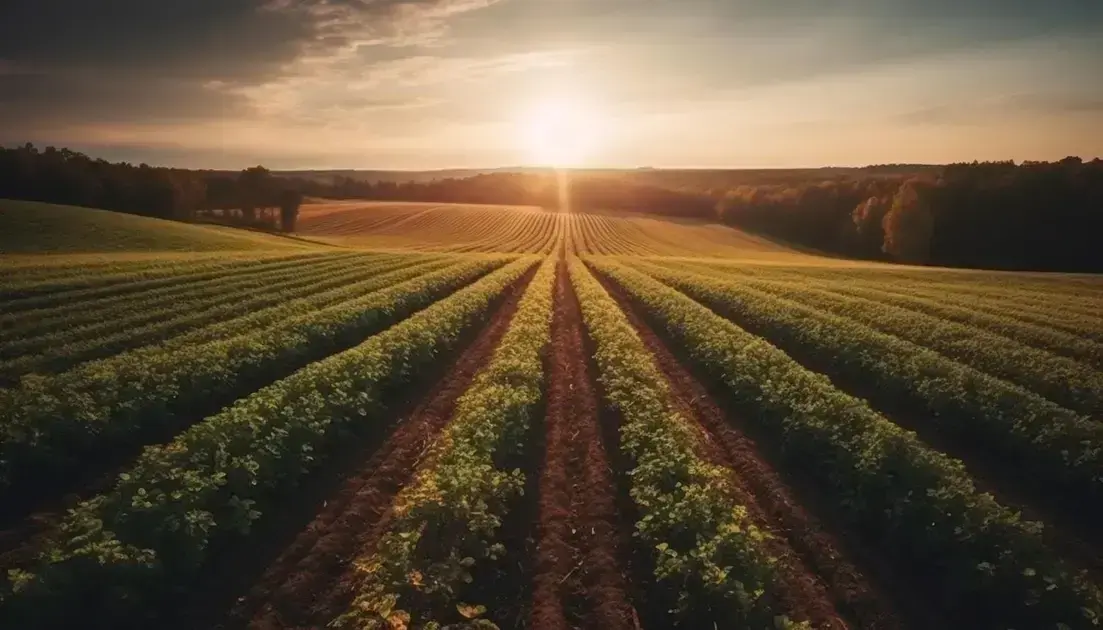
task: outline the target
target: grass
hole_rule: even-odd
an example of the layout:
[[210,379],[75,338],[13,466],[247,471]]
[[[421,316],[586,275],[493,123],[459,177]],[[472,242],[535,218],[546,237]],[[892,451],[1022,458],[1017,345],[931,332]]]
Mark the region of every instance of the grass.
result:
[[106,253],[256,251],[264,250],[317,247],[313,244],[279,236],[219,226],[191,224],[87,208],[26,201],[0,200],[0,254],[9,255],[40,254],[83,254]]

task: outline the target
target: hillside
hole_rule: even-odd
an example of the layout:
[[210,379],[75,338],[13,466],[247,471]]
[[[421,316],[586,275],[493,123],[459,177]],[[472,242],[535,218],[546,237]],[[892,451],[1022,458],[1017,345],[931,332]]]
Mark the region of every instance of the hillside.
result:
[[278,249],[300,249],[314,247],[307,243],[277,236],[218,226],[196,225],[88,208],[26,201],[0,200],[0,254],[152,252],[187,252],[252,251]]

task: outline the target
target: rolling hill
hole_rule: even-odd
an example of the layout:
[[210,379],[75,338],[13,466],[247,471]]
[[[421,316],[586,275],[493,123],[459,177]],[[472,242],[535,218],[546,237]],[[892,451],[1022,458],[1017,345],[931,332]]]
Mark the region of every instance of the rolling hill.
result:
[[249,251],[311,248],[312,244],[282,237],[221,226],[197,225],[88,208],[27,201],[0,200],[0,254],[163,252],[198,252]]

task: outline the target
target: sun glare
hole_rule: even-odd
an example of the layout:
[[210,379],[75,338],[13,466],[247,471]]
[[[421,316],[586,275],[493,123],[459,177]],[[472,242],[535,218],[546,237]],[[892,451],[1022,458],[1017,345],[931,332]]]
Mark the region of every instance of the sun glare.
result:
[[528,159],[532,164],[540,166],[565,167],[583,166],[596,147],[602,129],[596,111],[582,102],[566,99],[559,99],[539,103],[526,112],[520,123],[520,134]]

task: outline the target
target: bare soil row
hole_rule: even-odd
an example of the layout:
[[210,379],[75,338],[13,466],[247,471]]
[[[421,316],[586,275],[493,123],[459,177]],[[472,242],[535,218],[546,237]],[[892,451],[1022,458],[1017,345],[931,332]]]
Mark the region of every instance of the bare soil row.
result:
[[537,554],[533,579],[533,607],[530,627],[536,630],[604,629],[629,630],[638,626],[638,619],[627,589],[622,560],[625,551],[618,521],[616,486],[602,437],[601,406],[587,359],[580,307],[562,261],[557,272],[551,343],[548,358],[544,457],[540,476]]

